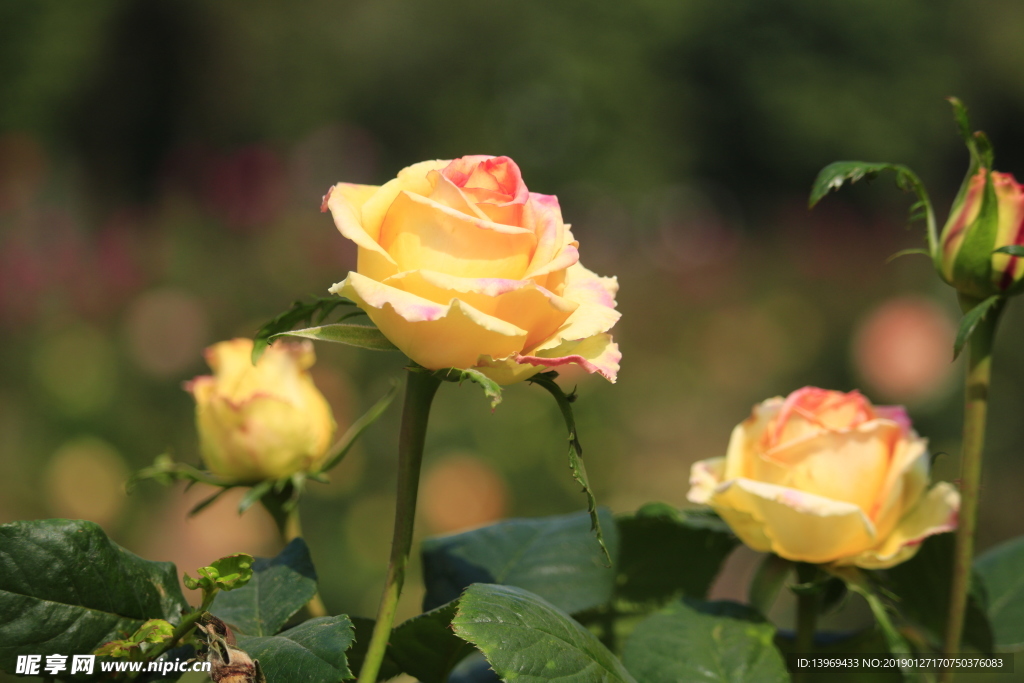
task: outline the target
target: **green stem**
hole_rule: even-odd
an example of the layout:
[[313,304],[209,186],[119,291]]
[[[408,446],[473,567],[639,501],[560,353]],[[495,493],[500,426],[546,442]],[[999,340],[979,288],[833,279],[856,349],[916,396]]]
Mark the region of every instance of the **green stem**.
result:
[[[200,607],[194,611],[185,615],[179,625],[174,629],[170,638],[158,647],[155,651],[146,653],[146,660],[154,661],[181,642],[191,634],[200,618],[206,613],[213,602],[218,590],[214,589],[204,594],[204,598]],[[128,680],[133,680],[140,674],[136,672],[129,675]]]
[[[996,305],[978,325],[970,339],[966,389],[960,485],[961,502],[957,529],[947,626],[943,651],[949,656],[959,651],[970,584],[976,524],[990,381],[993,342],[1002,306]],[[947,670],[942,673],[942,681],[947,683],[953,679],[953,671]],[[966,312],[971,307],[969,303],[961,302]]]
[[[806,591],[797,594],[797,626],[794,652],[803,655],[812,653],[818,612],[819,591]],[[818,567],[807,563],[797,563],[796,570],[798,581],[802,584],[809,584],[814,581],[818,573]],[[794,673],[793,679],[794,683],[801,683],[805,678],[807,669],[797,669]]]
[[429,373],[409,369],[408,373],[400,436],[395,521],[389,567],[376,621],[363,665],[356,683],[375,683],[386,651],[405,576],[412,539],[420,472],[430,408],[434,396],[441,381]]
[[[288,485],[279,494],[271,490],[261,498],[261,502],[274,519],[283,543],[286,545],[296,538],[302,538],[303,534],[299,509],[297,501],[291,501],[293,495],[292,486]],[[306,609],[312,618],[328,616],[328,612],[319,593],[317,593],[306,603]]]

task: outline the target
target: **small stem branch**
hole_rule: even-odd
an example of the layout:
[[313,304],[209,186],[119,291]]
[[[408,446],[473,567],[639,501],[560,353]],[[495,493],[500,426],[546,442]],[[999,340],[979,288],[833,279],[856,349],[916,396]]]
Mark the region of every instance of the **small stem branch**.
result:
[[[970,585],[976,523],[990,382],[993,341],[1001,310],[997,304],[978,325],[970,339],[966,389],[960,485],[961,501],[957,530],[944,652],[947,656],[959,652]],[[945,683],[953,680],[953,671],[947,670],[942,672],[941,680]]]
[[386,651],[405,576],[412,540],[421,465],[431,403],[441,381],[428,372],[408,371],[400,436],[395,521],[389,567],[376,621],[363,665],[357,683],[375,683]]
[[[819,596],[818,592],[803,592],[797,595],[797,625],[794,652],[801,654],[810,654],[813,650],[818,610]],[[808,584],[815,580],[818,573],[818,567],[807,563],[797,563],[796,568],[799,583]],[[793,679],[794,683],[802,683],[805,679],[806,669],[797,669],[794,673]]]
[[[157,648],[154,652],[146,653],[146,660],[154,661],[173,648],[190,635],[195,628],[196,624],[212,604],[215,596],[218,591],[214,589],[204,594],[204,598],[200,607],[194,611],[183,616],[181,623],[173,631],[171,637]],[[133,680],[140,674],[136,672],[129,675],[128,680]]]

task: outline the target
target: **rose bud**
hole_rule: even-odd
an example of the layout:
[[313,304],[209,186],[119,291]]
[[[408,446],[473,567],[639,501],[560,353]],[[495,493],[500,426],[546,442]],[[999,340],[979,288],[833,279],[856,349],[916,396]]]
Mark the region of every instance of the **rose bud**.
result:
[[249,482],[282,478],[316,465],[325,455],[331,444],[336,425],[328,402],[316,387],[308,371],[315,361],[312,342],[290,343],[277,342],[268,348],[255,366],[251,363],[252,340],[239,338],[216,344],[206,349],[205,356],[214,374],[196,377],[184,386],[196,399],[196,420],[203,460],[209,471],[232,481]]
[[820,564],[853,565],[868,569],[888,568],[913,557],[924,537],[956,528],[960,496],[952,485],[940,482],[929,489],[929,459],[925,440],[916,435],[902,406],[874,406],[858,392],[845,393],[805,387],[784,398],[772,398],[756,406],[751,416],[733,430],[726,456],[694,463],[691,473],[689,501],[710,505],[743,541],[754,550],[773,553],[790,560]]
[[[1024,266],[1017,257],[992,251],[1011,245],[1024,245],[1024,189],[1011,174],[991,171],[982,168],[967,180],[950,214],[940,239],[942,277],[964,294],[979,299],[1003,292],[1024,274]],[[986,180],[990,176],[993,193],[989,195],[989,201],[994,203],[994,212],[982,212],[986,194]]]
[[579,264],[578,244],[562,217],[557,197],[529,192],[515,163],[507,157],[468,156],[451,161],[425,161],[402,170],[396,178],[379,187],[340,183],[326,195],[323,210],[329,209],[340,232],[358,245],[358,269],[330,290],[359,304],[386,337],[414,361],[427,369],[476,368],[502,385],[521,381],[543,370],[573,363],[614,382],[621,354],[607,331],[617,322],[615,278],[599,277]]

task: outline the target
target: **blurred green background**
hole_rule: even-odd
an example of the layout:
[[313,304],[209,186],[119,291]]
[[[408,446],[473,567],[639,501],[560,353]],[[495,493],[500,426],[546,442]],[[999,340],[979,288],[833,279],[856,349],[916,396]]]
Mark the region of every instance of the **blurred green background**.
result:
[[[354,265],[354,249],[318,210],[321,196],[334,181],[382,183],[413,161],[483,153],[509,155],[519,163],[530,190],[557,194],[590,269],[619,278],[622,320],[615,332],[624,356],[617,386],[570,371],[565,385],[579,384],[578,419],[598,500],[621,513],[653,499],[684,506],[690,463],[723,453],[731,430],[759,400],[807,385],[861,390],[876,401],[905,403],[937,456],[936,477],[956,479],[962,363],[948,363],[957,312],[954,297],[919,256],[885,263],[890,253],[923,243],[922,226],[904,227],[910,200],[886,179],[842,192],[808,213],[805,196],[819,167],[840,158],[909,163],[929,186],[941,220],[968,162],[943,97],[958,94],[995,143],[1000,170],[1024,172],[1024,4],[1011,0],[852,0],[838,4],[805,0],[694,0],[469,2],[198,0],[6,0],[0,11],[0,521],[65,516],[97,520],[120,543],[151,559],[170,559],[188,571],[228,552],[274,553],[278,545],[268,518],[257,508],[239,518],[230,499],[187,521],[184,512],[207,492],[163,489],[149,482],[126,498],[120,483],[162,451],[197,462],[192,400],[180,383],[206,370],[200,351],[217,340],[248,335],[298,297],[323,294]],[[586,504],[569,477],[563,428],[553,403],[537,387],[514,386],[494,413],[474,386],[445,385],[436,402],[426,460],[418,534],[443,533],[507,516],[561,514]],[[326,603],[333,610],[371,616],[376,610],[390,533],[398,410],[391,410],[325,486],[312,483],[302,508]],[[1023,532],[1024,415],[1024,312],[1014,303],[1000,335],[979,536],[982,550]],[[403,365],[399,356],[319,345],[315,377],[344,427],[382,394]],[[716,591],[738,596],[751,558],[738,557]],[[403,602],[403,615],[416,612],[422,588],[415,581]]]

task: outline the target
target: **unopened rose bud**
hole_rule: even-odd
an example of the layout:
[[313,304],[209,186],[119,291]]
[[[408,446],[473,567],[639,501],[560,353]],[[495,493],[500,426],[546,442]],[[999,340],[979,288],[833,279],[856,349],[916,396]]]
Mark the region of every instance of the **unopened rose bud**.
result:
[[314,466],[324,457],[330,446],[336,426],[328,403],[313,382],[308,370],[316,361],[311,342],[286,344],[279,342],[268,348],[255,366],[251,363],[252,340],[240,338],[215,344],[206,350],[206,359],[215,374],[197,377],[184,386],[196,399],[196,420],[202,456],[206,466],[213,473],[234,481],[247,482],[282,478]]
[[[967,181],[967,185],[953,208],[941,235],[941,276],[963,294],[979,299],[1004,292],[1024,274],[1024,266],[1016,256],[992,252],[1002,247],[1024,244],[1024,189],[1011,174],[992,171],[982,168]],[[991,187],[986,191],[986,183],[990,177]]]

